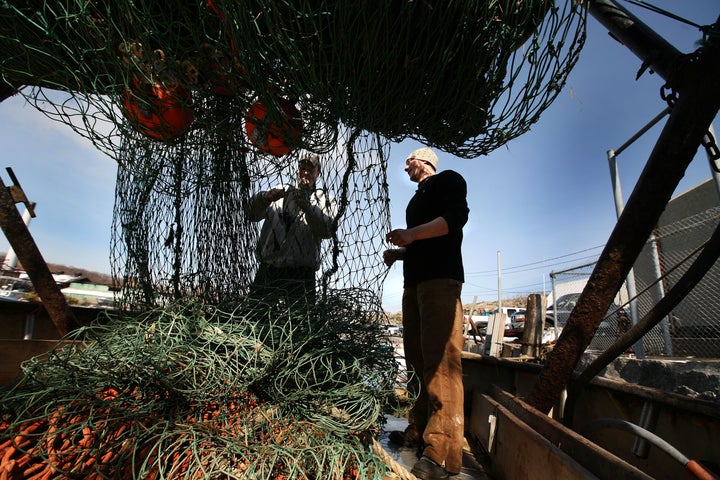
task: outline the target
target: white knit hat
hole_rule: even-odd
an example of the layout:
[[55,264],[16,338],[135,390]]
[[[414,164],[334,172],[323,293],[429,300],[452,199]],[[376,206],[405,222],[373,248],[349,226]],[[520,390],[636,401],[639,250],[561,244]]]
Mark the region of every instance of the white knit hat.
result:
[[407,159],[415,159],[423,161],[428,163],[432,166],[434,170],[437,170],[439,160],[436,154],[429,148],[425,148],[427,147],[415,150],[408,155]]

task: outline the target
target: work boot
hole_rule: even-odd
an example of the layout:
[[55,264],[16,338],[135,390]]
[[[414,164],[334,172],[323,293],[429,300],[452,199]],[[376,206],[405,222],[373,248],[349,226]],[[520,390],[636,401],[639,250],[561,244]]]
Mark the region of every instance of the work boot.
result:
[[422,456],[415,464],[410,473],[421,480],[444,480],[450,478],[450,474],[439,464],[428,457]]

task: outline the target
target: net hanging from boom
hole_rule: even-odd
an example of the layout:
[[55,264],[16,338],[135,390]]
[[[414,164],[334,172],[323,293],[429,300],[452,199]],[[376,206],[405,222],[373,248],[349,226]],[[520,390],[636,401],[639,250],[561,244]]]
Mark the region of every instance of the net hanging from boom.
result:
[[[133,433],[139,440],[106,468],[97,463],[92,472],[111,476],[130,468],[131,478],[177,478],[207,469],[230,478],[371,478],[383,470],[369,454],[367,439],[382,425],[397,370],[388,341],[381,335],[384,234],[390,229],[387,169],[391,143],[411,139],[464,159],[479,158],[529,130],[560,92],[584,45],[586,9],[572,0],[509,0],[433,2],[304,0],[289,2],[206,0],[189,2],[64,0],[60,2],[4,0],[0,4],[0,91],[16,90],[45,115],[68,126],[118,163],[111,245],[112,274],[122,286],[120,309],[135,316],[82,332],[96,342],[80,350],[59,350],[45,367],[27,364],[23,384],[1,398],[0,409],[14,420],[0,428],[4,438],[22,433],[32,419],[39,419],[39,445],[79,436],[91,425],[93,453],[109,445],[128,414],[138,424]],[[317,186],[337,202],[330,236],[322,241],[315,297],[291,300],[284,291],[260,299],[247,295],[259,267],[256,251],[261,225],[248,215],[252,197],[276,185],[296,182],[299,158],[317,153],[323,168]],[[222,439],[226,425],[213,416],[211,425],[186,424],[210,406],[207,397],[266,402],[243,419],[246,432],[268,427],[258,417],[307,422],[324,444],[289,429],[297,443],[281,449],[265,429],[254,451]],[[190,452],[187,464],[163,464],[169,452],[186,448],[190,438],[200,438],[215,462],[208,467],[206,453]],[[68,456],[71,474],[85,475],[89,456],[78,450]],[[339,417],[347,426],[347,444],[326,442]],[[119,387],[106,379],[124,379],[129,370],[152,378]],[[313,382],[282,362],[295,358],[314,371]],[[161,440],[148,461],[137,465],[133,459],[154,440]],[[59,407],[66,423],[64,432],[53,427],[52,407]],[[155,424],[140,414],[157,410],[171,420]],[[59,384],[41,372],[44,367],[75,383]],[[91,416],[96,401],[116,417]],[[357,402],[327,414],[327,403]],[[197,383],[170,385],[188,372]],[[281,364],[286,367],[279,379],[265,375]],[[301,459],[308,469],[292,470],[290,459]],[[224,408],[219,407],[224,420],[239,421]],[[106,396],[110,386],[122,395]],[[256,369],[233,370],[251,363]]]

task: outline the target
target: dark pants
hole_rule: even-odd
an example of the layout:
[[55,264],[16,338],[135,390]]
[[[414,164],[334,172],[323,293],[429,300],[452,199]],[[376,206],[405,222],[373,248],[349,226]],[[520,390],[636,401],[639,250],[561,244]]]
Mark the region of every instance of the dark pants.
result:
[[409,425],[415,425],[422,435],[425,446],[423,454],[440,464],[450,473],[459,473],[461,468],[464,437],[464,395],[462,379],[461,353],[464,345],[462,305],[460,298],[462,283],[451,279],[436,279],[420,283],[414,288],[405,288],[402,301],[404,350],[407,364],[416,375],[411,376],[408,383],[408,391],[419,396],[408,415]]
[[252,285],[250,287],[250,296],[269,302],[276,302],[282,299],[287,305],[305,306],[315,303],[315,270],[310,267],[277,267],[261,262]]

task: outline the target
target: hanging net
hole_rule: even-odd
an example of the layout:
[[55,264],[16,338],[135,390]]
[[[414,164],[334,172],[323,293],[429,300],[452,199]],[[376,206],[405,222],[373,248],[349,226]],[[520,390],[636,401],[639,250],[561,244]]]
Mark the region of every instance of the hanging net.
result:
[[[334,147],[338,125],[373,132],[395,142],[409,137],[465,159],[484,155],[528,130],[559,92],[583,45],[586,8],[568,0],[511,0],[428,2],[341,2],[327,1],[269,2],[220,0],[185,2],[94,2],[80,0],[59,2],[4,1],[0,10],[0,45],[5,53],[0,72],[7,87],[30,85],[72,92],[77,102],[59,104],[34,90],[22,92],[42,110],[64,122],[70,122],[107,151],[115,154],[129,128],[144,131],[149,145],[155,140],[169,142],[188,132],[226,129],[222,122],[228,110],[251,113],[252,104],[279,128],[288,145],[315,151]],[[225,109],[216,103],[209,108],[206,98],[223,97]],[[247,147],[257,149],[265,137],[260,133]],[[207,137],[195,135],[199,148],[208,148]],[[302,123],[282,121],[289,115]]]
[[[117,179],[113,237],[114,272],[122,273],[123,295],[117,299],[129,308],[161,305],[165,301],[186,298],[213,303],[238,300],[249,293],[258,268],[258,240],[265,217],[260,221],[249,213],[258,196],[278,185],[293,187],[297,181],[299,157],[294,153],[286,155],[282,160],[243,151],[235,140],[237,129],[215,133],[209,144],[218,148],[193,149],[180,142],[160,151],[148,150],[142,138],[129,138],[124,145]],[[342,146],[321,156],[321,171],[315,190],[324,193],[334,204],[328,230],[320,246],[320,263],[315,275],[319,296],[336,289],[363,287],[378,294],[386,271],[381,258],[385,232],[390,231],[385,167],[389,146],[376,135],[347,131],[337,137]],[[216,138],[229,132],[231,138]],[[295,298],[296,302],[304,303],[305,298]],[[231,122],[240,120],[227,117],[226,122]]]
[[322,244],[322,263],[315,274],[319,290],[361,285],[380,294],[384,269],[380,259],[381,239],[389,225],[386,168],[391,142],[411,138],[463,158],[480,157],[528,130],[559,92],[584,43],[585,9],[571,1],[532,0],[454,1],[439,6],[429,2],[243,2],[216,0],[176,3],[168,2],[4,2],[0,11],[0,45],[5,53],[0,70],[4,86],[17,90],[46,115],[70,126],[119,163],[111,258],[114,274],[123,285],[122,306],[142,308],[181,298],[215,301],[245,295],[258,269],[256,247],[261,224],[248,218],[247,207],[254,196],[278,185],[293,184],[301,155],[319,154],[323,165],[319,189],[337,202],[332,233]]
[[[74,451],[55,471],[93,468],[97,475],[146,478],[189,478],[205,468],[223,478],[370,478],[382,469],[369,455],[367,439],[383,421],[381,411],[397,368],[386,340],[376,335],[384,317],[380,303],[386,268],[382,262],[385,233],[390,229],[387,171],[391,143],[411,139],[465,159],[485,155],[527,131],[560,92],[584,42],[586,10],[571,0],[510,0],[427,2],[309,1],[279,2],[200,0],[192,2],[67,0],[52,2],[0,1],[0,96],[16,91],[45,115],[70,127],[118,163],[111,246],[112,274],[122,289],[115,302],[129,318],[82,332],[90,340],[81,348],[59,349],[41,366],[34,360],[25,366],[23,385],[3,399],[5,438],[20,435],[35,421],[37,454],[49,464],[59,453],[48,446],[68,441],[95,454]],[[320,237],[301,278],[276,282],[279,271],[263,253],[271,244],[288,245],[291,230],[308,227]],[[311,187],[303,186],[301,160],[317,155],[319,172]],[[97,459],[100,449],[128,443],[114,459]],[[243,446],[223,434],[240,422]],[[298,442],[285,449],[273,434]],[[242,422],[230,405],[248,414]],[[268,430],[278,420],[282,433]],[[93,457],[94,467],[77,466]],[[183,458],[167,458],[171,450]]]

